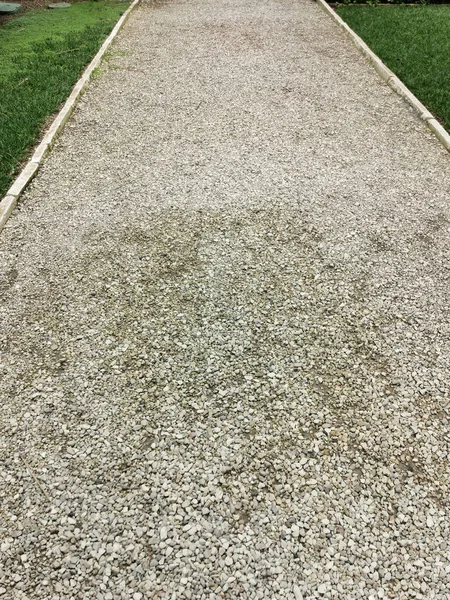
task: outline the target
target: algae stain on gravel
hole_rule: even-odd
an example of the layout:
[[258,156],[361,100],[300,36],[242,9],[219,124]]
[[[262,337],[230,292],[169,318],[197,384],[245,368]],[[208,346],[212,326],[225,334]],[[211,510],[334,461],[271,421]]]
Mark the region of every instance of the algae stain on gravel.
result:
[[[69,280],[83,273],[77,284],[80,304],[68,307],[72,331],[68,331],[62,313],[44,310],[33,318],[43,331],[65,331],[68,358],[35,347],[36,376],[46,375],[66,385],[78,368],[78,356],[82,356],[91,391],[101,395],[106,389],[117,397],[116,415],[117,423],[132,413],[163,413],[176,402],[186,419],[196,421],[195,397],[228,411],[244,402],[258,410],[259,416],[279,429],[281,418],[294,418],[299,436],[313,455],[343,454],[369,456],[385,466],[397,461],[383,440],[370,438],[371,422],[367,415],[377,415],[379,402],[386,403],[383,421],[389,435],[390,401],[398,402],[399,386],[393,374],[400,366],[390,357],[385,357],[379,332],[385,317],[364,306],[346,280],[339,261],[330,261],[322,247],[324,237],[305,221],[258,208],[258,214],[244,212],[238,218],[222,214],[169,212],[161,216],[150,233],[141,227],[120,229],[111,241],[97,231],[84,237],[87,249],[64,276]],[[359,422],[364,421],[369,439],[351,436]],[[323,415],[319,420],[305,416],[317,411]],[[326,424],[335,435],[321,431]],[[420,453],[415,460],[419,469]]]
[[[360,519],[362,532],[376,529],[386,535],[400,523],[405,485],[414,490],[414,501],[425,516],[431,503],[445,511],[444,488],[440,466],[427,460],[428,436],[417,436],[415,411],[422,410],[410,396],[403,396],[397,372],[403,370],[402,358],[384,354],[383,328],[391,318],[377,310],[369,290],[364,300],[353,284],[361,268],[349,273],[348,261],[332,255],[328,233],[313,226],[302,213],[261,208],[230,214],[226,211],[159,211],[150,230],[137,223],[106,232],[97,229],[84,236],[79,254],[62,263],[52,278],[69,285],[58,296],[47,286],[45,303],[32,311],[34,292],[22,308],[43,336],[41,349],[28,343],[27,332],[18,330],[7,346],[12,363],[27,362],[20,349],[29,348],[33,369],[13,382],[10,393],[19,395],[35,388],[35,405],[18,419],[34,421],[26,436],[28,450],[52,456],[45,481],[51,493],[59,497],[58,486],[73,498],[82,494],[72,516],[90,545],[94,543],[86,527],[86,512],[93,509],[90,497],[107,498],[107,522],[98,527],[122,527],[123,510],[133,511],[133,520],[149,530],[148,553],[139,560],[147,569],[166,552],[167,547],[195,534],[192,516],[213,536],[249,536],[249,530],[258,530],[258,549],[244,560],[264,564],[265,547],[281,544],[292,572],[302,576],[304,560],[317,561],[329,543],[327,535],[346,537],[345,519]],[[184,491],[189,495],[179,521],[170,509]],[[167,533],[158,533],[158,510],[164,510]],[[51,345],[54,338],[65,341],[63,347]],[[381,249],[373,247],[371,257],[379,257]],[[337,506],[334,493],[346,500]],[[34,268],[45,273],[44,262]],[[70,471],[71,488],[64,483]],[[189,476],[194,463],[197,476]]]

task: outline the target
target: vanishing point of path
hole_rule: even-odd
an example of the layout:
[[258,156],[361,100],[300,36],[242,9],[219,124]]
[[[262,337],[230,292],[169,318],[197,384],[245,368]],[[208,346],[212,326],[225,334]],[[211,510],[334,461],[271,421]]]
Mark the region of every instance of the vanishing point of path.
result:
[[144,3],[135,11],[56,146],[1,235],[0,597],[14,600],[355,599],[446,599],[450,597],[449,419],[450,325],[450,159],[408,106],[385,85],[331,20],[310,0],[161,0]]

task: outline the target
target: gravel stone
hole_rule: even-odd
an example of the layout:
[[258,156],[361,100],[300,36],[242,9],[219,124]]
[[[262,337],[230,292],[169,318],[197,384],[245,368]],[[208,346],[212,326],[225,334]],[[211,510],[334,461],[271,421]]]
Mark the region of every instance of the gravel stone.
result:
[[0,237],[1,322],[0,327],[0,503],[0,591],[5,598],[109,600],[232,599],[447,599],[450,587],[449,420],[450,158],[412,110],[383,83],[334,22],[310,0],[158,0],[142,3],[131,18]]

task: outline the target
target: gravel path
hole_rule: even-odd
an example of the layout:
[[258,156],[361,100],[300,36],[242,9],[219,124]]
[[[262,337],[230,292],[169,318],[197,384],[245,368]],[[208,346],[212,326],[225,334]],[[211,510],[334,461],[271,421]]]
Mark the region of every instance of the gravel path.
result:
[[182,599],[450,599],[449,417],[450,321],[450,160],[443,149],[403,101],[384,85],[337,27],[314,3],[306,0],[162,0],[144,3],[130,19],[98,79],[92,84],[61,139],[1,235],[0,598],[15,599],[175,600]]

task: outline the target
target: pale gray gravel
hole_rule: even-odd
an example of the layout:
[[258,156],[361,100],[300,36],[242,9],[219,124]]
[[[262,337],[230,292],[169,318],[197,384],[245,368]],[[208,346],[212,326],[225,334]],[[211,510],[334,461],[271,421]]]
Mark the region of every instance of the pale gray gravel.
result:
[[57,145],[0,237],[1,282],[0,597],[11,599],[167,600],[172,599],[450,599],[449,491],[450,243],[450,162],[447,154],[405,103],[386,87],[338,28],[314,3],[303,0],[175,0],[143,3],[131,18],[97,80],[93,83]]

